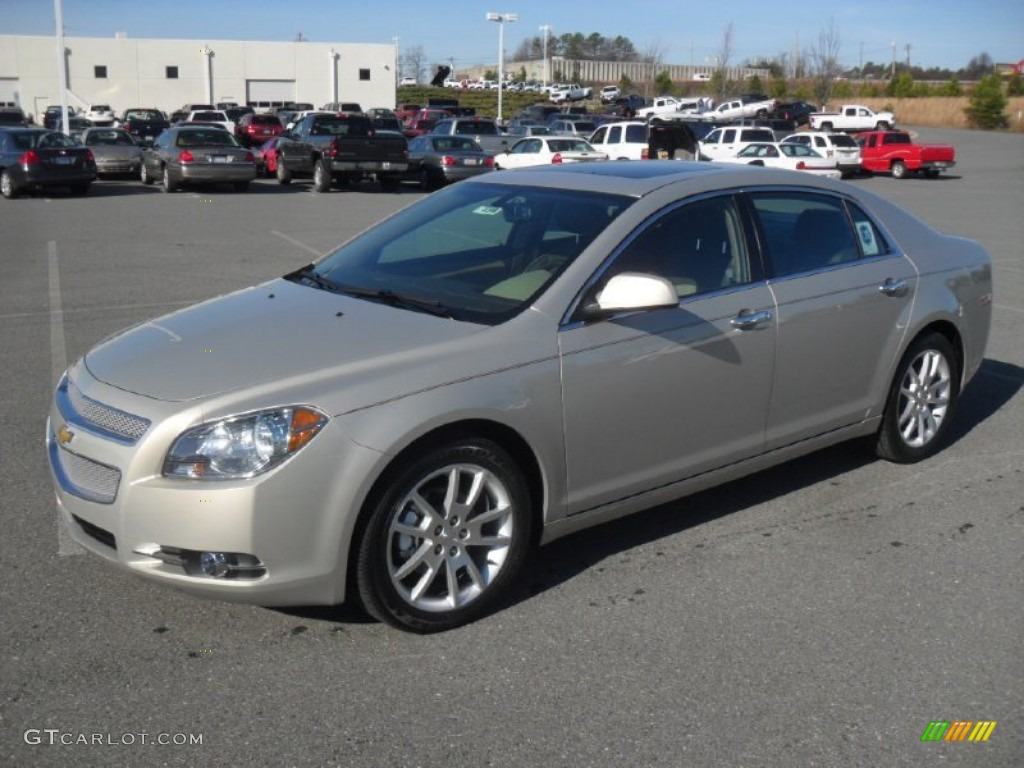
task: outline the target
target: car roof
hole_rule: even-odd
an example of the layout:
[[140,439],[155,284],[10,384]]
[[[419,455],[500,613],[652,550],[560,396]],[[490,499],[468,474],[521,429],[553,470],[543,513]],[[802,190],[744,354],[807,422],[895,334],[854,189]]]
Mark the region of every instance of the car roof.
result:
[[830,190],[848,190],[848,185],[836,186],[843,183],[802,172],[738,165],[670,160],[658,161],[646,161],[591,163],[521,168],[510,173],[486,174],[461,183],[479,183],[549,187],[584,192],[614,193],[639,198],[672,184],[685,183],[692,194],[738,187],[775,185],[811,187]]

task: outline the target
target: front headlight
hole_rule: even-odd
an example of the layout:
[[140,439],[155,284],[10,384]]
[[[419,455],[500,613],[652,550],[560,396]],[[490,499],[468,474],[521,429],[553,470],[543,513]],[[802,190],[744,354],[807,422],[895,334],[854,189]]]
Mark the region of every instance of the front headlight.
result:
[[175,441],[164,461],[163,475],[196,479],[236,479],[253,477],[278,465],[311,441],[327,422],[327,416],[316,409],[304,406],[292,406],[229,417],[197,426],[181,434]]

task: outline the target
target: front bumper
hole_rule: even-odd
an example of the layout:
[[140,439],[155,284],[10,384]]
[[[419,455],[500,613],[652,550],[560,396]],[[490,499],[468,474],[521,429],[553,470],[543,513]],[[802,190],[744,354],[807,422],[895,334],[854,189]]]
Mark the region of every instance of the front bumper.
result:
[[[46,427],[46,445],[61,519],[74,541],[109,563],[143,577],[203,597],[265,605],[337,604],[344,600],[348,544],[358,503],[352,496],[380,455],[353,445],[332,421],[308,446],[275,469],[252,479],[232,481],[195,481],[161,476],[163,457],[176,436],[200,419],[198,406],[155,401],[96,382],[79,363],[76,377],[79,388],[64,379],[52,404]],[[203,552],[234,556],[242,566],[221,579],[206,574],[198,566]],[[143,433],[138,438],[125,437],[124,423],[143,422]]]

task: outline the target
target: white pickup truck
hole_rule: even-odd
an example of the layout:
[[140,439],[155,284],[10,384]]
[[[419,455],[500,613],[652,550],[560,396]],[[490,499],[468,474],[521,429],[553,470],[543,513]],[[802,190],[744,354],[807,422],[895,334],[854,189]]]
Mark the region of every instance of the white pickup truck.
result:
[[753,118],[764,118],[775,109],[776,101],[772,99],[755,101],[750,101],[743,99],[733,99],[721,103],[712,110],[710,114],[715,120],[733,120]]
[[811,113],[809,117],[811,131],[834,131],[855,132],[875,130],[884,131],[889,129],[895,125],[896,121],[892,112],[874,112],[870,109],[862,105],[851,104],[842,106],[837,112],[830,111]]

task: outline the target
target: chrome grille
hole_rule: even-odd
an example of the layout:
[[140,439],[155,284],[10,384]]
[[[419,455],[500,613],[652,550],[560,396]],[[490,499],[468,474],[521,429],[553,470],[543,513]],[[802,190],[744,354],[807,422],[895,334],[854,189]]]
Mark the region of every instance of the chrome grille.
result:
[[150,425],[150,421],[103,404],[83,395],[73,383],[67,382],[67,395],[72,408],[86,423],[102,430],[132,441],[136,440],[144,434]]
[[102,503],[112,503],[116,498],[121,475],[118,469],[88,459],[59,446],[56,456],[68,484],[64,486],[69,492],[86,499]]

